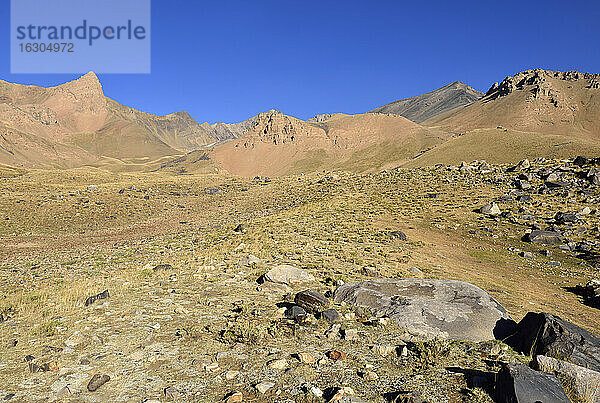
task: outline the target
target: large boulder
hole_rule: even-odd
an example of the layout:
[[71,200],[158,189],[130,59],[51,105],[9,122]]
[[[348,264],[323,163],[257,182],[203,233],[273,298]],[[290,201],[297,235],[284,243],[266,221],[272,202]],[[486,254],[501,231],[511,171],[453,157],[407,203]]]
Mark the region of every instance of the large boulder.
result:
[[532,356],[541,355],[551,356],[563,360],[588,368],[595,371],[600,371],[600,338],[581,328],[556,316],[550,314],[529,312],[519,323],[513,335],[505,339],[506,343],[523,354]]
[[338,288],[333,295],[336,303],[345,303],[370,308],[375,316],[388,316],[413,335],[426,338],[438,338],[480,341],[506,337],[514,328],[515,324],[504,308],[482,289],[464,282],[452,280],[412,279],[379,279],[355,283],[347,283]]
[[535,358],[535,364],[538,369],[544,372],[556,375],[562,382],[567,384],[570,390],[580,401],[592,403],[600,403],[600,373],[577,365],[550,357],[539,355]]
[[502,403],[570,403],[569,399],[566,395],[558,379],[553,375],[536,371],[523,364],[516,363],[505,365],[499,372],[497,376],[494,393],[497,402]]
[[538,230],[534,230],[524,236],[523,240],[527,242],[547,244],[560,244],[564,242],[564,240],[561,234],[557,232],[553,231]]
[[288,285],[292,285],[310,282],[315,280],[314,276],[307,272],[303,270],[290,265],[278,265],[273,268],[264,275],[264,280],[270,282],[284,284]]

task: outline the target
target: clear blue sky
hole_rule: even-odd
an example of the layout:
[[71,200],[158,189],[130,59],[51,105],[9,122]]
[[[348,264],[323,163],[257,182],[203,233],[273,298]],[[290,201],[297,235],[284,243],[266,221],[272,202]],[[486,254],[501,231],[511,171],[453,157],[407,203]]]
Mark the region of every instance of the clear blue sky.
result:
[[[284,1],[242,0],[212,1],[152,0],[152,73],[148,75],[99,75],[106,95],[126,105],[155,114],[166,114],[186,109],[196,120],[234,122],[244,120],[259,112],[274,108],[303,119],[323,112],[361,113],[394,100],[421,94],[459,79],[484,92],[494,82],[527,68],[600,72],[600,2],[594,1],[431,1],[360,1],[356,0]],[[9,60],[9,0],[0,0],[1,31],[0,40],[0,79],[12,82],[50,86],[74,79],[76,75],[11,75]]]

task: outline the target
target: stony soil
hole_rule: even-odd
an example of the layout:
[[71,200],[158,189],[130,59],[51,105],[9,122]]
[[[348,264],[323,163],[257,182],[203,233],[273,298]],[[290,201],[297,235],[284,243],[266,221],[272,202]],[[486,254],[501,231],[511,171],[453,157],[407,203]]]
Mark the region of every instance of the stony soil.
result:
[[[98,169],[8,172],[0,183],[0,397],[12,401],[41,401],[67,399],[75,401],[219,401],[239,390],[245,401],[320,402],[341,391],[371,402],[391,401],[399,391],[417,392],[430,402],[489,401],[489,383],[500,362],[526,360],[500,342],[420,341],[389,321],[373,319],[366,310],[332,304],[342,315],[341,329],[358,336],[341,338],[328,322],[311,316],[303,325],[286,318],[284,312],[296,292],[310,287],[329,296],[338,283],[377,277],[421,277],[465,280],[486,290],[518,320],[531,310],[556,314],[593,332],[600,333],[600,314],[573,292],[575,286],[599,276],[594,259],[580,259],[583,250],[598,251],[599,188],[580,176],[592,166],[577,167],[569,161],[539,161],[524,172],[531,173],[530,201],[496,201],[503,215],[488,216],[476,210],[515,189],[514,179],[523,172],[507,172],[507,166],[474,165],[391,171],[361,175],[342,172],[327,172],[270,179],[152,173],[111,174]],[[302,268],[314,276],[315,282],[292,288],[256,283],[263,274],[279,263]],[[556,226],[567,239],[564,246],[525,243],[520,237],[536,227]],[[539,192],[545,181],[539,168],[559,172],[567,186]],[[556,212],[580,212],[587,206],[592,210],[573,223],[555,223]],[[110,376],[110,380],[91,392],[87,385],[95,374]],[[85,305],[87,298],[109,289],[110,296]],[[329,351],[343,352],[346,359],[329,359]],[[392,231],[402,231],[408,239],[397,238]],[[551,250],[551,256],[541,255],[540,250]]]

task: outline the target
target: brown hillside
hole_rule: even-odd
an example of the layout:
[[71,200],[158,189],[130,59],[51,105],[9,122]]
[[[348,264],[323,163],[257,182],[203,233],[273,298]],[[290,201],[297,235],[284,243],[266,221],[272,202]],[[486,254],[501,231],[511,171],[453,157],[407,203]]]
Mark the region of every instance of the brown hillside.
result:
[[438,127],[448,131],[461,132],[482,128],[493,128],[500,126],[520,131],[562,135],[572,135],[600,141],[600,74],[572,72],[559,72],[537,69],[522,72],[514,76],[507,77],[499,84],[494,84],[482,99],[472,104],[426,120],[423,124],[430,127]]
[[398,115],[372,114],[352,115],[336,114],[325,120],[306,122],[285,115],[278,111],[270,111],[257,116],[254,126],[238,139],[216,147],[209,157],[215,161],[225,170],[231,173],[245,176],[264,175],[281,175],[293,173],[335,168],[365,171],[398,165],[423,150],[441,142],[446,136],[436,131],[422,127]]

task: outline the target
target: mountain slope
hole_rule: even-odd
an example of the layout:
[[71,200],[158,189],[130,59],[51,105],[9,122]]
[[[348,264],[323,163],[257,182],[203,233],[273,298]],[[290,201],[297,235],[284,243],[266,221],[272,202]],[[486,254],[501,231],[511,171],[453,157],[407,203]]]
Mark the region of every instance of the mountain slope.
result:
[[91,72],[78,79],[55,87],[46,88],[16,84],[0,81],[0,163],[34,167],[57,166],[68,167],[94,163],[102,157],[119,158],[155,158],[194,150],[217,141],[184,111],[165,116],[155,116],[121,105],[105,96],[97,76]]
[[423,127],[400,116],[376,114],[351,115],[337,114],[318,122],[312,121],[307,122],[285,115],[278,111],[273,110],[257,116],[252,127],[245,132],[243,136],[233,141],[215,147],[208,156],[227,172],[244,176],[267,175],[280,175],[335,168],[359,171],[367,171],[398,165],[426,149],[445,140],[446,135],[438,131]]
[[470,104],[482,97],[482,93],[459,81],[457,81],[431,92],[417,96],[396,101],[375,109],[370,113],[389,113],[403,116],[417,123],[419,123],[438,115],[454,109],[458,107]]
[[482,128],[493,128],[500,126],[520,131],[574,136],[600,141],[600,74],[593,74],[574,72],[559,72],[537,69],[522,72],[514,76],[508,76],[499,84],[494,84],[483,98],[468,106],[451,111],[445,114],[436,116],[422,123],[425,125],[455,132],[462,132]]

